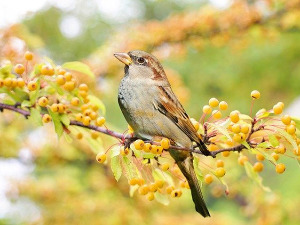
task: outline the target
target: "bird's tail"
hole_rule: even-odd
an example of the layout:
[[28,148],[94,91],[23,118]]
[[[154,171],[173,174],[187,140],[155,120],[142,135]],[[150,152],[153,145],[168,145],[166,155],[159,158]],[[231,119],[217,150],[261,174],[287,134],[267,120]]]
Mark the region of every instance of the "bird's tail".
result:
[[194,202],[196,211],[202,215],[204,217],[209,217],[210,215],[205,202],[203,198],[202,194],[197,177],[196,176],[193,165],[193,160],[191,155],[184,160],[182,161],[177,161],[177,165],[178,165],[181,171],[186,178],[190,187],[193,201]]

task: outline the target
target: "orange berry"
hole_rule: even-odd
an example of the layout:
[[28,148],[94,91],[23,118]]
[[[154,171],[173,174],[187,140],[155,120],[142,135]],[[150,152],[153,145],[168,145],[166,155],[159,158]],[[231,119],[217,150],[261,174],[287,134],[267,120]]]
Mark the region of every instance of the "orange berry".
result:
[[274,159],[276,161],[278,161],[279,157],[279,155],[278,154],[273,152],[271,155]]
[[5,78],[3,82],[4,86],[9,87],[13,86],[12,85],[12,78],[8,77],[9,78]]
[[37,83],[33,81],[30,81],[27,85],[28,90],[31,91],[35,91],[37,88]]
[[86,98],[88,95],[89,94],[85,91],[81,91],[80,89],[79,94],[82,98]]
[[44,114],[42,118],[42,119],[44,123],[48,123],[52,120],[49,114]]
[[170,193],[176,188],[173,186],[170,186],[166,187],[166,191],[168,194],[172,194]]
[[222,110],[227,110],[228,106],[228,105],[225,101],[221,101],[219,104],[219,109]]
[[70,91],[74,90],[75,86],[75,83],[72,81],[67,81],[64,85],[64,89],[68,91]]
[[17,64],[14,68],[14,72],[20,75],[24,73],[25,69],[24,65],[20,64]]
[[210,174],[206,174],[204,178],[205,183],[207,184],[211,184],[213,181],[213,176]]
[[144,141],[140,139],[137,140],[133,143],[136,150],[142,150],[144,146]]
[[256,90],[253,90],[251,93],[251,97],[254,99],[259,99],[260,97],[260,92]]
[[285,125],[289,125],[291,122],[291,117],[288,115],[284,115],[281,119],[281,120]]
[[276,172],[280,174],[284,172],[285,170],[285,165],[282,163],[280,163],[276,165]]
[[16,88],[18,84],[17,79],[16,78],[12,78],[12,82],[11,86],[12,88]]
[[222,153],[223,158],[224,157],[228,157],[230,155],[230,151],[225,151],[223,152]]
[[92,111],[89,116],[90,116],[92,120],[95,120],[97,117],[97,113],[93,111]]
[[218,167],[215,172],[215,175],[218,177],[223,177],[226,173],[225,169],[222,167]]
[[85,83],[83,83],[79,85],[79,90],[83,91],[88,92],[89,88],[88,87]]
[[253,167],[254,171],[257,172],[262,172],[264,168],[264,165],[260,162],[256,162]]
[[58,105],[58,112],[60,113],[64,113],[66,109],[66,106],[64,104],[60,103]]
[[278,114],[277,115],[282,113],[283,111],[283,107],[281,105],[277,104],[273,106],[273,110],[274,114]]
[[57,74],[60,75],[64,75],[66,72],[67,71],[61,68],[58,68],[57,70]]
[[165,181],[163,180],[156,180],[155,183],[156,184],[158,188],[163,188],[163,187],[165,183]]
[[282,145],[277,146],[275,150],[275,153],[282,154],[284,154],[286,152],[286,148],[281,144]]
[[91,118],[88,116],[84,116],[82,120],[83,125],[87,126],[90,125],[91,121]]
[[18,78],[17,81],[17,85],[19,88],[23,88],[25,86],[25,82],[22,78]]
[[222,117],[222,113],[218,110],[213,110],[212,114],[214,119],[220,119]]
[[144,195],[148,194],[149,190],[149,187],[146,185],[144,185],[140,187],[139,190],[138,189],[140,195]]
[[93,130],[92,132],[91,130],[91,136],[93,139],[97,139],[99,136],[99,132]]
[[31,61],[33,58],[33,53],[29,51],[26,51],[24,55],[24,58],[29,61]]
[[264,161],[265,159],[264,155],[260,153],[257,153],[256,155],[256,159],[259,161]]
[[291,135],[295,134],[296,130],[296,129],[295,125],[291,124],[289,125],[287,125],[286,128],[287,133],[291,134]]
[[238,122],[240,118],[239,117],[239,113],[235,111],[234,111],[230,113],[230,119],[233,123],[237,123]]
[[214,98],[211,98],[209,101],[209,106],[213,107],[217,107],[219,104],[219,103],[218,99]]
[[48,65],[43,65],[41,69],[41,74],[44,75],[53,75],[54,73],[54,71],[52,67]]
[[183,192],[179,189],[175,190],[174,189],[171,193],[171,197],[175,198],[180,197],[181,197],[182,193]]
[[98,153],[96,157],[96,160],[100,163],[104,163],[105,162],[107,157],[106,154],[100,153]]
[[156,183],[153,183],[149,185],[149,190],[152,192],[156,192],[158,189],[158,187]]
[[216,166],[219,167],[224,167],[224,161],[222,160],[217,160],[216,162]]
[[143,151],[147,152],[151,152],[152,146],[150,143],[145,143],[143,149]]
[[66,80],[67,81],[71,81],[73,76],[72,75],[70,72],[66,72],[64,75],[64,76]]
[[128,155],[130,151],[129,148],[124,148],[124,146],[121,146],[120,149],[120,154],[124,156]]
[[77,115],[76,113],[75,120],[81,122],[83,119],[83,115],[81,113],[78,113]]
[[161,141],[161,145],[163,148],[164,149],[169,149],[170,145],[170,140],[167,138],[163,138]]
[[245,124],[242,124],[241,127],[241,132],[245,134],[248,134],[249,130],[249,126]]
[[38,104],[42,107],[46,107],[47,106],[49,101],[48,100],[46,97],[41,97],[40,99],[39,97]]
[[64,76],[62,75],[58,75],[56,78],[56,83],[59,85],[64,85],[66,81]]
[[241,155],[240,157],[239,155],[238,162],[239,164],[243,166],[246,161],[248,161],[248,157],[246,156]]
[[147,198],[149,201],[153,201],[155,197],[153,192],[149,192],[147,196]]
[[76,138],[80,140],[81,139],[83,138],[83,134],[81,133],[77,133]]
[[79,98],[75,97],[72,98],[70,103],[72,104],[70,105],[77,106],[78,106],[80,102]]
[[58,112],[59,110],[58,104],[54,103],[55,104],[52,104],[50,108],[52,112]]
[[203,111],[202,109],[203,113],[208,114],[210,114],[212,112],[212,108],[208,105],[204,105],[203,107]]

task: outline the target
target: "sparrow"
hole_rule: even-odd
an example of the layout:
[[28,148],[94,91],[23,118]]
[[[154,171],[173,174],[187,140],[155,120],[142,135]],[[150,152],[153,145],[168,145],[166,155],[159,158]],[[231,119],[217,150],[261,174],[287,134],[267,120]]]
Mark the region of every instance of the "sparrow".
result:
[[[121,110],[128,124],[133,128],[135,136],[138,138],[151,140],[155,136],[165,137],[169,139],[178,146],[188,148],[192,148],[194,142],[204,155],[211,155],[205,145],[199,137],[188,115],[172,90],[168,79],[162,66],[156,57],[146,52],[138,50],[134,50],[127,53],[115,53],[114,56],[120,61],[125,64],[124,71],[124,76],[120,82],[118,94],[118,102]],[[174,159],[176,163],[188,182],[191,190],[192,198],[194,202],[196,211],[204,217],[210,216],[209,212],[204,201],[198,180],[195,173],[193,163],[193,156],[191,152],[181,150],[169,149],[169,153]]]

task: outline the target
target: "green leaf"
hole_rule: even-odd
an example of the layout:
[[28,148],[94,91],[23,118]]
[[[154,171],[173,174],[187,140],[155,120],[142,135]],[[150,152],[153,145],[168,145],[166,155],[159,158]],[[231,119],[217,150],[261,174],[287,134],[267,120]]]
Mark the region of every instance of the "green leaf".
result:
[[251,121],[254,119],[249,116],[250,115],[243,114],[239,114],[239,118],[244,121],[248,120]]
[[245,140],[240,143],[243,145],[248,149],[252,149],[251,148],[248,143],[245,141]]
[[262,178],[258,173],[254,171],[253,167],[247,160],[244,164],[245,170],[246,170],[246,174],[247,174],[249,178],[253,179],[263,190],[267,192],[271,192],[271,189],[270,188],[263,185],[262,182]]
[[123,156],[123,161],[122,161],[123,163],[122,164],[124,169],[124,173],[128,180],[130,180],[135,177],[137,177],[136,168],[134,164],[129,160],[127,156]]
[[160,169],[156,168],[156,169],[152,171],[153,178],[156,180],[165,180],[169,185],[173,185],[174,187],[174,182],[172,176],[170,176],[170,174],[166,172],[161,171]]
[[63,115],[59,115],[61,121],[67,128],[70,124],[70,120],[69,117],[65,114],[61,114]]
[[68,62],[63,64],[62,66],[63,68],[72,70],[77,71],[81,73],[85,74],[92,78],[96,77],[95,76],[89,67],[89,66],[81,62],[77,61],[72,61],[74,62]]
[[39,110],[35,108],[31,108],[30,110],[30,114],[29,118],[31,122],[37,126],[41,126],[43,125],[42,120],[42,118]]
[[257,148],[262,148],[266,149],[267,148],[272,147],[272,146],[269,142],[265,141],[266,142],[263,142],[257,145]]
[[111,148],[110,151],[110,157],[112,158],[116,156],[120,155],[120,147],[119,146],[115,146]]
[[89,97],[90,103],[96,105],[102,112],[104,114],[106,113],[106,109],[104,104],[103,103],[100,99],[93,95],[89,95]]
[[270,112],[267,111],[257,117],[257,119],[261,119],[264,118],[269,117],[270,113]]
[[88,141],[89,145],[89,146],[94,153],[97,154],[100,152],[104,152],[104,149],[102,144],[102,140],[99,138],[96,140],[90,137],[90,133],[88,132],[87,132],[88,134],[84,136],[87,138],[84,138]]
[[292,136],[285,131],[281,129],[276,129],[277,134],[278,133],[288,141],[293,147],[293,148],[297,150],[298,148],[296,141],[294,140]]
[[208,123],[209,125],[217,130],[224,135],[230,140],[232,140],[232,139],[227,130],[227,129],[219,125],[212,123]]
[[3,66],[0,68],[0,78],[5,78],[9,76],[11,71],[12,71],[12,64],[8,64]]
[[40,85],[40,81],[39,79],[36,81],[37,85],[37,89],[35,91],[31,91],[29,94],[30,103],[33,105],[36,101],[39,95]]
[[47,109],[48,107],[48,111],[52,119],[54,126],[56,134],[57,132],[58,137],[62,137],[61,136],[63,133],[63,126],[60,120],[59,114],[58,113],[54,113],[50,108],[48,105]]
[[269,135],[269,140],[270,144],[274,147],[277,147],[279,145],[279,141],[278,140],[275,136],[276,135],[271,134],[273,135]]
[[21,103],[21,108],[31,107],[33,105],[29,102],[31,101],[25,100]]
[[162,194],[157,191],[154,195],[155,195],[155,199],[160,203],[167,206],[168,204],[169,206],[169,199],[167,195],[163,194]]
[[73,140],[70,136],[70,135],[65,132],[63,134],[64,137],[67,142],[67,143],[71,144],[73,141]]
[[119,180],[122,174],[122,169],[120,161],[120,159],[119,155],[117,155],[111,158],[111,169],[113,173],[116,180],[117,181]]

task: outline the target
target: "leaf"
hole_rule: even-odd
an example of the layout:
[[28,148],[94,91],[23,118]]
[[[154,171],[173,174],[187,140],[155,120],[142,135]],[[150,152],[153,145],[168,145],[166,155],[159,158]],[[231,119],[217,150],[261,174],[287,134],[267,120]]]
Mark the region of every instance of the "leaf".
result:
[[119,155],[117,155],[111,158],[111,169],[113,173],[116,180],[117,181],[119,180],[122,174],[122,169],[120,161],[120,159]]
[[139,187],[138,185],[132,185],[134,186],[130,185],[130,189],[129,193],[130,197],[134,197],[133,196],[136,190],[137,191]]
[[106,109],[104,104],[103,103],[100,99],[93,95],[89,95],[89,97],[90,103],[96,105],[102,112],[104,114],[106,113]]
[[0,78],[4,78],[8,77],[10,73],[12,70],[12,64],[7,64],[3,66],[0,68]]
[[124,173],[128,180],[130,180],[135,177],[137,177],[136,168],[134,164],[129,160],[127,156],[123,156],[123,162],[122,164],[124,169]]
[[63,68],[72,70],[77,71],[81,73],[85,74],[92,78],[96,77],[95,76],[89,67],[89,66],[81,62],[77,61],[72,61],[74,62],[68,62],[63,64],[62,66]]
[[167,206],[168,204],[169,206],[169,199],[167,195],[163,194],[162,194],[157,191],[154,195],[155,195],[155,199],[160,203]]
[[61,114],[63,115],[59,115],[61,121],[67,128],[70,124],[70,120],[69,117],[65,114]]
[[35,91],[31,91],[29,94],[29,98],[32,105],[35,103],[39,95],[40,85],[40,81],[39,79],[36,81],[37,85],[37,89]]
[[31,108],[30,110],[30,114],[29,118],[32,123],[38,126],[42,126],[43,125],[42,120],[42,118],[39,110],[35,108]]
[[65,132],[63,133],[65,140],[68,141],[66,142],[70,144],[74,141],[73,140],[70,136],[70,135]]
[[117,147],[116,145],[114,148],[113,146],[110,150],[110,157],[112,158],[116,156],[120,155],[120,147],[119,146]]
[[267,148],[272,147],[272,146],[269,142],[265,141],[266,142],[263,142],[257,145],[256,147],[258,148],[262,148],[266,149]]
[[275,136],[276,135],[271,134],[273,135],[269,135],[269,140],[270,144],[274,147],[277,147],[279,145],[279,141],[278,140]]
[[100,152],[104,152],[104,149],[102,144],[102,140],[99,138],[96,140],[90,137],[90,133],[88,132],[86,139],[88,141],[89,145],[89,146],[94,153],[97,154]]
[[263,190],[267,192],[271,192],[271,189],[270,188],[263,185],[262,182],[262,178],[258,173],[254,171],[253,167],[247,160],[244,164],[245,170],[246,170],[246,174],[247,174],[249,178],[253,179]]
[[294,140],[292,136],[285,131],[280,129],[276,129],[277,134],[278,133],[286,139],[293,147],[293,148],[297,150],[298,148],[296,141]]
[[169,185],[173,185],[174,187],[174,182],[172,176],[169,176],[171,175],[167,173],[160,170],[161,169],[156,168],[156,169],[152,171],[153,178],[156,180],[165,180]]
[[300,118],[292,117],[292,120],[296,123],[296,127],[299,131],[300,129]]
[[224,135],[230,140],[232,140],[232,139],[228,132],[226,128],[223,127],[213,123],[208,123],[209,125],[217,130]]
[[31,101],[25,100],[21,103],[21,108],[30,107],[33,105],[29,102]]
[[54,126],[56,134],[57,132],[58,137],[62,137],[61,136],[63,133],[63,125],[61,123],[60,118],[58,113],[54,113],[50,108],[48,105],[47,109],[48,107],[48,111],[52,119]]
[[244,140],[244,141],[241,142],[241,144],[245,146],[248,150],[251,149],[251,148],[248,143]]
[[257,119],[260,119],[268,117],[270,114],[271,113],[267,111],[257,117]]
[[244,114],[239,114],[239,118],[244,121],[247,120],[253,121],[252,120],[254,119],[252,118],[248,115]]

